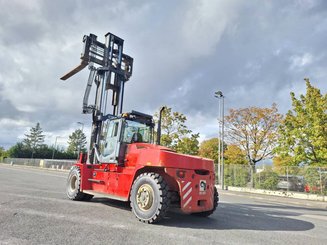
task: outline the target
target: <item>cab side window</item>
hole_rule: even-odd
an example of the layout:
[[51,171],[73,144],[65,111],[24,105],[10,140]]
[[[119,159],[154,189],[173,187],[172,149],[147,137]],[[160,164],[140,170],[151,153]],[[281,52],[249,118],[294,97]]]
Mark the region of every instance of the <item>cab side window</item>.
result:
[[115,153],[115,149],[117,144],[117,140],[119,123],[118,121],[109,121],[107,127],[107,131],[104,135],[104,148],[102,153],[103,157],[106,157],[111,155]]

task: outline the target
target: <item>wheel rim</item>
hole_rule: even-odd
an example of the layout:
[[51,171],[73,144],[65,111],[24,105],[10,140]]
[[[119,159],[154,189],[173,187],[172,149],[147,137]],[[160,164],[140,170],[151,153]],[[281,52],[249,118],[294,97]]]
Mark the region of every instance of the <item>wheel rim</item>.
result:
[[152,206],[153,205],[154,193],[152,187],[148,184],[143,184],[138,190],[137,192],[136,199],[138,207],[143,211],[145,211],[149,210]]
[[76,176],[72,176],[70,182],[70,190],[72,191],[76,190],[77,182],[77,177]]

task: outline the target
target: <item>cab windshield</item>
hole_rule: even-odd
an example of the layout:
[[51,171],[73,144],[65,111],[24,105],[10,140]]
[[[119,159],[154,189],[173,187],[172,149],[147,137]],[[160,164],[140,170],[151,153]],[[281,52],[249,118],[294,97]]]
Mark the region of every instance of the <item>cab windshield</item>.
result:
[[125,143],[135,143],[139,142],[148,143],[152,143],[153,139],[153,129],[154,128],[149,125],[135,121],[129,120],[125,120],[123,130],[123,137],[122,141]]
[[153,129],[154,128],[149,125],[135,121],[129,120],[125,120],[123,130],[122,141],[125,143],[135,143],[139,142],[146,143],[152,143],[153,139]]

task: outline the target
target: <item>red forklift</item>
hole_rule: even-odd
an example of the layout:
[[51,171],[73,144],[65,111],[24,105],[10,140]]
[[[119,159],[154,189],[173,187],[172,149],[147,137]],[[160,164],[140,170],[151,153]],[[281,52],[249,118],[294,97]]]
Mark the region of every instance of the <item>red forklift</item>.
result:
[[[147,223],[155,223],[164,217],[170,207],[179,207],[182,212],[206,217],[212,214],[218,206],[218,194],[215,184],[214,164],[212,160],[181,154],[160,145],[161,125],[161,118],[164,107],[160,110],[155,144],[155,124],[152,116],[136,111],[122,113],[124,90],[125,84],[132,75],[133,65],[133,58],[123,53],[123,46],[124,40],[110,33],[106,33],[104,43],[99,42],[96,35],[92,34],[83,36],[84,47],[80,65],[65,75],[61,79],[66,80],[87,66],[90,71],[83,102],[83,113],[92,114],[92,129],[89,149],[88,153],[81,153],[78,162],[72,166],[67,181],[66,192],[69,199],[79,201],[89,201],[95,196],[129,202],[133,212],[140,221]],[[95,97],[94,104],[88,105],[89,97],[93,84],[95,88]]]

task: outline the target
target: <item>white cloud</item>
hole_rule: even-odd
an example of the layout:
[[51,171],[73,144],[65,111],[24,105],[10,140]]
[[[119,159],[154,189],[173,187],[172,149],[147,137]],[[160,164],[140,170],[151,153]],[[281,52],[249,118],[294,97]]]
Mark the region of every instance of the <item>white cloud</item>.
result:
[[31,124],[27,121],[23,120],[15,120],[8,118],[0,118],[0,128],[4,128],[21,127],[26,127],[30,125]]
[[301,69],[306,66],[310,65],[313,61],[313,55],[309,53],[305,53],[302,55],[295,55],[290,57],[290,69]]
[[228,24],[235,18],[237,1],[231,1],[225,0],[221,1],[197,0],[198,1],[193,1],[182,20],[182,31],[183,43],[182,47],[192,56],[199,56],[208,55],[212,53],[224,32]]

